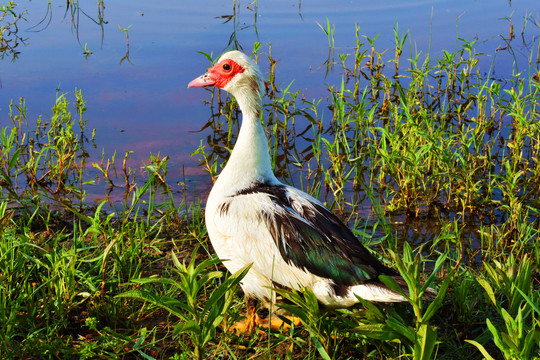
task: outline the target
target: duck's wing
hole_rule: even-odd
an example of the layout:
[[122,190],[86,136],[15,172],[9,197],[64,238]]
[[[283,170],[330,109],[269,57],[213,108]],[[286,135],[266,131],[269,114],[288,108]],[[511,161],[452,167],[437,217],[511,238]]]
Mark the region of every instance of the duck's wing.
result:
[[321,277],[332,279],[336,286],[352,286],[373,279],[382,274],[395,275],[395,272],[382,264],[363,246],[346,225],[321,203],[301,191],[285,185],[266,185],[261,183],[239,192],[237,196],[261,196],[271,201],[264,201],[266,205],[257,209],[259,218],[264,223],[279,249],[281,255],[286,262]]

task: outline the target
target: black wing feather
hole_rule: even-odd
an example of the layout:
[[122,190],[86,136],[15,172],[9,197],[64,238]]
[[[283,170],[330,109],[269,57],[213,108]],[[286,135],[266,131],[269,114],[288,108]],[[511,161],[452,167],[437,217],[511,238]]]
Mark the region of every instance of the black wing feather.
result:
[[270,197],[277,210],[271,213],[263,212],[261,216],[277,245],[284,260],[321,277],[332,279],[337,286],[352,286],[373,279],[382,274],[391,276],[396,274],[393,270],[385,266],[372,255],[360,242],[342,221],[325,207],[318,203],[309,200],[309,206],[295,200],[291,191],[284,185],[269,185],[262,183],[258,183],[253,186],[238,193],[237,195],[247,195],[257,193],[263,193]]

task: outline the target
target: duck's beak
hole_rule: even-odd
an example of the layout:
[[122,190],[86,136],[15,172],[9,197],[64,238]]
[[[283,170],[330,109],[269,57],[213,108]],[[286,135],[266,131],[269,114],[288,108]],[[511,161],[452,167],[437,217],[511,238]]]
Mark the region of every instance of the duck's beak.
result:
[[216,81],[212,79],[211,75],[208,72],[193,80],[188,84],[188,88],[191,87],[205,87],[215,85]]

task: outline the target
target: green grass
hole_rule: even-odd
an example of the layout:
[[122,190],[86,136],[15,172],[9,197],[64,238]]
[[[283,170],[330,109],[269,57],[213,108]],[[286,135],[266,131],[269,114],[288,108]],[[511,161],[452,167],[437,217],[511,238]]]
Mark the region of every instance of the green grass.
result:
[[[482,76],[473,44],[460,39],[458,48],[436,59],[411,55],[402,66],[406,37],[396,32],[396,48],[390,60],[376,49],[376,40],[358,36],[355,52],[334,57],[333,27],[327,24],[330,50],[327,65],[341,68],[345,75],[341,84],[330,88],[328,100],[305,100],[301,93],[278,83],[271,58],[268,82],[270,95],[264,110],[275,172],[284,180],[319,197],[355,229],[356,234],[404,276],[411,294],[406,304],[373,304],[364,302],[353,308],[326,312],[309,292],[300,293],[275,290],[289,302],[284,307],[304,321],[302,325],[283,332],[268,331],[241,338],[227,330],[245,311],[243,299],[235,295],[242,273],[228,274],[211,252],[200,203],[173,196],[167,181],[167,158],[151,155],[140,176],[129,165],[129,152],[118,162],[115,154],[94,165],[109,190],[124,191],[124,202],[111,204],[106,194],[96,207],[85,202],[89,181],[83,177],[87,156],[84,147],[94,140],[86,128],[85,103],[81,91],[60,95],[46,119],[28,120],[23,98],[9,108],[12,125],[2,127],[0,179],[0,358],[103,359],[281,358],[334,359],[538,359],[540,336],[540,250],[539,239],[540,145],[538,70],[531,55],[530,70],[501,81]],[[217,92],[210,93],[216,112],[205,126],[215,131],[210,144],[202,145],[194,153],[214,179],[235,141],[238,125],[236,103]],[[396,235],[399,225],[388,219],[409,223],[431,222],[430,241],[409,241]],[[421,296],[429,284],[439,290],[436,299],[426,303]]]

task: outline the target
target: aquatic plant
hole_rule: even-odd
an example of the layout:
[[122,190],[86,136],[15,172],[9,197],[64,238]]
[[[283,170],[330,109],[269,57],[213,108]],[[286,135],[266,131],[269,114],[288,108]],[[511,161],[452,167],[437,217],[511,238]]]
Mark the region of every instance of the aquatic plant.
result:
[[[376,49],[376,39],[362,37],[357,29],[356,47],[353,53],[335,56],[343,73],[342,83],[328,87],[328,99],[305,100],[301,91],[280,84],[276,63],[269,48],[268,98],[264,113],[275,171],[282,179],[319,197],[353,227],[357,236],[384,256],[380,258],[397,268],[407,283],[411,295],[406,305],[378,305],[365,302],[359,307],[329,311],[322,309],[309,292],[299,293],[274,289],[287,302],[282,306],[303,320],[303,325],[280,331],[255,332],[245,339],[222,330],[242,317],[243,301],[232,293],[242,274],[228,275],[210,254],[200,201],[187,202],[185,186],[179,200],[168,181],[168,158],[152,154],[140,170],[130,167],[130,151],[117,161],[115,153],[92,164],[105,194],[92,205],[86,201],[89,186],[96,184],[84,173],[88,167],[85,147],[94,139],[85,119],[86,104],[80,91],[58,95],[50,113],[38,119],[27,119],[25,101],[12,102],[9,124],[1,126],[0,180],[0,358],[185,358],[222,355],[234,358],[265,357],[347,359],[427,359],[534,358],[539,350],[540,303],[538,223],[540,180],[538,107],[539,89],[537,63],[531,56],[530,69],[504,81],[482,75],[472,41],[458,40],[458,47],[435,58],[413,54],[404,62],[405,35],[396,30],[395,52],[387,55]],[[236,103],[216,91],[208,94],[214,112],[206,125],[216,134],[194,152],[211,178],[220,171],[238,132]],[[433,303],[420,300],[426,285],[437,287],[439,293]],[[122,189],[122,200],[114,202],[108,194],[109,189]],[[421,232],[425,223],[431,223],[430,233]],[[263,60],[259,44],[255,56]]]
[[27,11],[21,11],[13,1],[8,1],[1,4],[0,9],[0,59],[3,60],[6,55],[11,57],[12,62],[19,57],[20,51],[17,49],[20,44],[25,45],[27,40],[19,34],[18,22],[21,20],[25,20],[24,16]]

